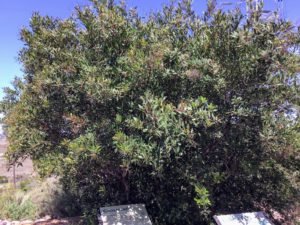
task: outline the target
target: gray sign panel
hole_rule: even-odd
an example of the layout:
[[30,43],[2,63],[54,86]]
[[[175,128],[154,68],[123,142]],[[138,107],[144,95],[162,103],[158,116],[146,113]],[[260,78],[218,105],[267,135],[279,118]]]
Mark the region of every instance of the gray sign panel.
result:
[[240,214],[222,215],[214,216],[214,218],[217,224],[220,225],[273,225],[267,218],[264,214],[263,212],[256,212],[252,213],[244,213]]
[[100,223],[98,224],[103,225],[152,225],[150,219],[146,210],[145,205],[141,204],[137,204],[133,205],[126,205],[107,207],[100,208],[100,214],[98,218]]

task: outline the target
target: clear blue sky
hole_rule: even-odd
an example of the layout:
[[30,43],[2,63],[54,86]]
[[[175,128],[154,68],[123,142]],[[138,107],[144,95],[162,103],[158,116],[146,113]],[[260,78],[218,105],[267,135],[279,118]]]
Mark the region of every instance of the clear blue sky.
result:
[[[89,0],[0,0],[0,31],[1,29],[0,38],[0,100],[3,96],[2,88],[9,85],[14,76],[22,76],[21,66],[17,61],[18,52],[22,46],[22,42],[19,39],[19,32],[22,27],[28,26],[31,15],[34,11],[38,11],[43,15],[48,15],[61,18],[65,18],[71,15],[76,5],[84,5],[89,4]],[[152,11],[156,11],[165,3],[170,2],[167,0],[127,0],[129,7],[137,6],[140,13],[144,16],[148,15]],[[285,4],[285,16],[290,19],[298,23],[300,16],[300,0],[284,0]],[[194,0],[194,6],[200,14],[203,11],[206,0]],[[265,0],[266,9],[271,9],[275,0]],[[221,2],[237,2],[232,0],[225,0]]]

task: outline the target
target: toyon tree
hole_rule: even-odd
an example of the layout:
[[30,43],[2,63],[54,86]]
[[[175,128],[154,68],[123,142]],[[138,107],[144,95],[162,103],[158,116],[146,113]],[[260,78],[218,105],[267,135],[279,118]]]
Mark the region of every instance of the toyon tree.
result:
[[12,165],[29,156],[42,177],[58,175],[64,189],[75,198],[82,212],[88,217],[95,214],[100,206],[120,204],[145,203],[154,224],[163,225],[210,224],[213,214],[257,210],[276,211],[284,215],[278,223],[293,223],[293,214],[299,201],[300,158],[299,107],[299,51],[300,33],[293,23],[278,17],[278,13],[265,13],[262,2],[254,4],[251,0],[246,1],[248,13],[238,7],[228,11],[218,7],[216,1],[208,1],[206,13],[199,15],[193,9],[189,0],[166,6],[159,12],[142,19],[135,10],[128,10],[125,5],[94,0],[89,7],[76,8],[76,13],[66,21],[33,13],[29,27],[20,31],[24,46],[18,55],[23,67],[24,77],[14,80],[14,88],[6,89],[6,95],[0,104],[10,145],[7,157]]

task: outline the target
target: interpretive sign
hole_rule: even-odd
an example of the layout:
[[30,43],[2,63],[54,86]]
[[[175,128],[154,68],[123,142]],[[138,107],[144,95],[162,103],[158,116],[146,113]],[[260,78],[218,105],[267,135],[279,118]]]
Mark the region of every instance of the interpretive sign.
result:
[[273,225],[267,218],[264,214],[263,212],[255,212],[253,213],[244,213],[240,214],[222,215],[214,216],[214,219],[218,225]]
[[100,223],[98,224],[103,225],[152,225],[150,219],[146,210],[145,205],[141,204],[137,204],[133,205],[126,205],[107,207],[100,208],[100,214],[98,218]]

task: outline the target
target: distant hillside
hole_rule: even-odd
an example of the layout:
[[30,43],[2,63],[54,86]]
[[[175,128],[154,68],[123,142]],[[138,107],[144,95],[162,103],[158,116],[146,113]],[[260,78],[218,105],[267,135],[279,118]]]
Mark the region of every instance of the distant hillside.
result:
[[7,143],[5,135],[2,128],[2,126],[0,123],[0,154],[5,152],[7,148]]
[[8,144],[5,139],[5,138],[1,139],[0,140],[0,168],[1,166],[1,158],[3,155],[7,150]]
[[2,126],[0,123],[0,140],[1,140],[5,139],[5,135],[3,129],[2,130]]
[[[8,142],[2,128],[2,126],[0,123],[0,176],[4,176],[8,178],[10,180],[12,180],[13,175],[12,170],[8,171],[7,168],[7,162],[3,156],[7,150],[8,146]],[[22,161],[22,166],[16,167],[16,176],[22,179],[28,177],[32,176],[34,173],[32,162],[30,159],[26,159],[25,161]],[[2,224],[0,221],[0,225]]]
[[0,123],[0,175],[1,173],[1,167],[4,165],[2,165],[3,163],[2,158],[1,158],[6,151],[7,149],[8,144],[2,128],[2,126]]
[[2,140],[6,138],[4,134],[0,133],[0,140]]

